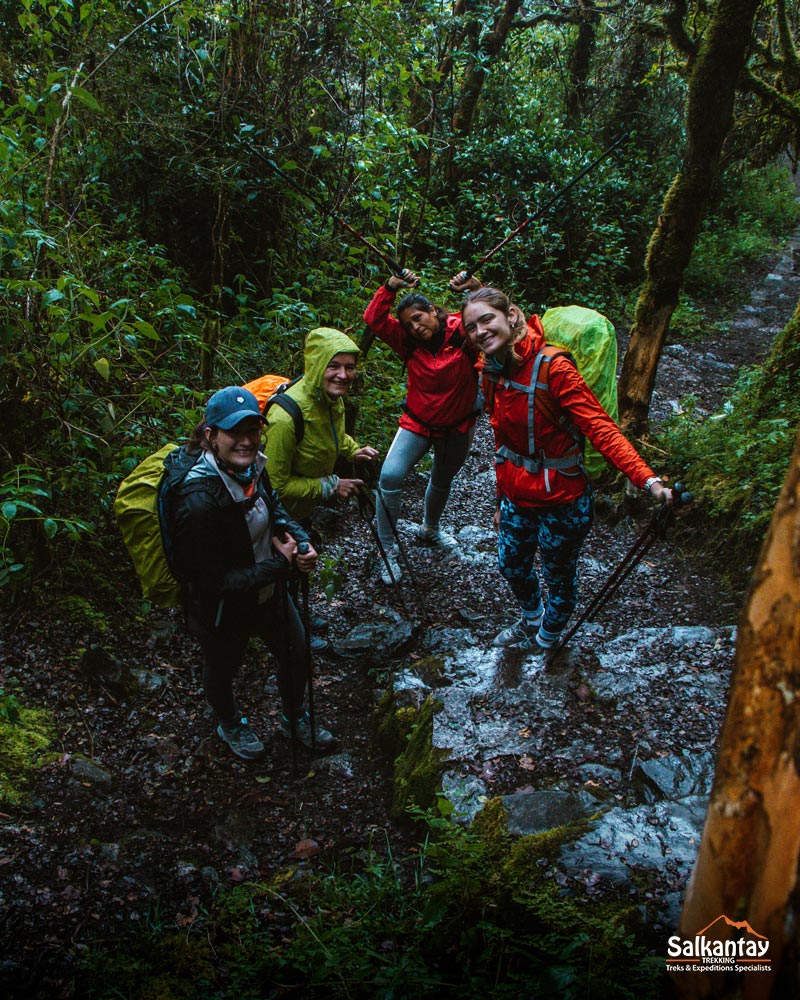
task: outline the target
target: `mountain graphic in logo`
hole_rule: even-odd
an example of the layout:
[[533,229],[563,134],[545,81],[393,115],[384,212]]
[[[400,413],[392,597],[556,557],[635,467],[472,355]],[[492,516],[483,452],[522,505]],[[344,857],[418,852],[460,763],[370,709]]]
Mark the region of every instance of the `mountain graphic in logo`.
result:
[[768,940],[766,936],[758,933],[751,926],[747,920],[737,921],[732,920],[724,914],[719,914],[721,915],[704,928],[695,934],[699,937],[705,935],[707,931],[722,920],[730,927],[735,929],[742,930],[764,940]]

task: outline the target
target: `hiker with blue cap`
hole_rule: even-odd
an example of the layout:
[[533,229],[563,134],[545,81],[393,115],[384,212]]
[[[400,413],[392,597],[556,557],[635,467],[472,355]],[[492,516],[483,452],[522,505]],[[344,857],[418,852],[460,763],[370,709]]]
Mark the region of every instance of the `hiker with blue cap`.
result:
[[318,749],[327,749],[335,743],[330,731],[312,723],[305,708],[305,635],[299,614],[286,589],[293,572],[310,573],[318,558],[305,530],[286,513],[267,476],[265,456],[259,450],[263,419],[256,396],[243,387],[229,386],[216,392],[208,401],[204,419],[195,430],[185,450],[197,460],[182,482],[169,492],[169,515],[172,528],[174,561],[182,589],[182,602],[189,632],[200,642],[205,656],[203,683],[206,697],[218,720],[217,733],[237,757],[248,761],[260,759],[266,749],[242,712],[234,693],[234,680],[241,666],[249,637],[260,635],[277,662],[277,679],[282,709],[281,734]]

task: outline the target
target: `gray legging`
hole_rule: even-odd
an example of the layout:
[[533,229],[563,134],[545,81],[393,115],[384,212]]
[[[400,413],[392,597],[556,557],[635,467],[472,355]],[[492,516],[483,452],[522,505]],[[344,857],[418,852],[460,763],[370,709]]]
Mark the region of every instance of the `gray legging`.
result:
[[413,467],[432,446],[433,450],[433,466],[425,494],[423,523],[430,528],[437,528],[448,498],[452,481],[466,459],[475,430],[474,424],[465,432],[451,432],[441,437],[433,438],[417,434],[403,428],[399,428],[383,464],[378,487],[380,492],[376,505],[378,534],[382,545],[389,548],[395,541],[392,524],[396,525],[400,515],[402,499],[402,486],[406,477]]

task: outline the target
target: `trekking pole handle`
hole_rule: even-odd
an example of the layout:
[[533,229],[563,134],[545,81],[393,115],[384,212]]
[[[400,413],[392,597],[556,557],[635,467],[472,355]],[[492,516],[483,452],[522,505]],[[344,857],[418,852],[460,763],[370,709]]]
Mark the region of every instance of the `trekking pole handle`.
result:
[[673,500],[673,506],[678,507],[683,507],[691,505],[694,500],[693,496],[683,484],[676,482],[672,488]]
[[307,554],[309,550],[310,546],[308,542],[305,541],[297,543],[297,550],[298,554],[303,555]]

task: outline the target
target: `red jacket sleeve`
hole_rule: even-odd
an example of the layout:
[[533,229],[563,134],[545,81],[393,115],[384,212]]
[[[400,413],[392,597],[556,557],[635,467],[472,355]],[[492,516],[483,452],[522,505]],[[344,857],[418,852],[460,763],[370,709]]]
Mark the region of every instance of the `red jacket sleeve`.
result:
[[550,363],[549,382],[550,390],[561,407],[568,412],[573,422],[599,452],[639,488],[643,488],[647,479],[655,474],[626,439],[616,424],[603,408],[573,364],[565,357],[557,357]]
[[389,346],[403,361],[407,360],[408,353],[406,349],[406,334],[398,319],[392,315],[391,311],[397,295],[382,285],[374,294],[364,313],[364,320],[377,337]]

